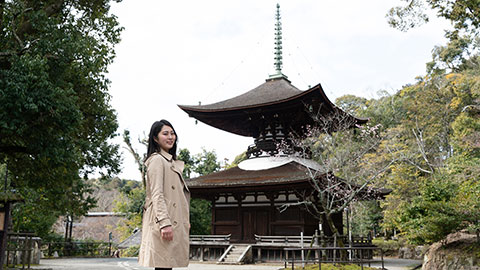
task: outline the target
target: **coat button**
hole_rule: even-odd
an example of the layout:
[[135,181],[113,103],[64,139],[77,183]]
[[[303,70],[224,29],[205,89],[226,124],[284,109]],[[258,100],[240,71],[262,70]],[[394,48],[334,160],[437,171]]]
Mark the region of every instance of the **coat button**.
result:
[[177,225],[177,222],[175,221],[174,220],[173,225]]
[[176,203],[173,203],[173,207],[176,207]]
[[172,185],[172,189],[174,190],[175,188],[176,187]]

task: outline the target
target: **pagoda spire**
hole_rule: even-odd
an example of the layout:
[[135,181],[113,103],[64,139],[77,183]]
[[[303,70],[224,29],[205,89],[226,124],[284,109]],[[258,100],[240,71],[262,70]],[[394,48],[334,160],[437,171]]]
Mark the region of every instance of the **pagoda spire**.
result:
[[275,26],[274,58],[274,62],[275,72],[274,74],[269,75],[269,79],[282,78],[280,77],[287,78],[282,72],[282,64],[283,66],[282,58],[283,60],[282,51],[282,28],[280,10],[280,6],[277,2],[276,9],[277,7],[275,17],[276,21]]

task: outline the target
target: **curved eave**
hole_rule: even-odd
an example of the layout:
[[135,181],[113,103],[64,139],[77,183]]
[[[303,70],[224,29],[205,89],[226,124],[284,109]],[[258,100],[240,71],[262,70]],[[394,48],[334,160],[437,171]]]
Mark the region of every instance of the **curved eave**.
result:
[[[283,111],[290,112],[294,109],[299,112],[304,111],[306,115],[305,105],[311,105],[320,108],[326,113],[333,112],[337,112],[341,114],[346,114],[354,119],[356,124],[362,124],[367,123],[368,119],[357,118],[346,113],[331,102],[325,94],[320,83],[308,90],[302,92],[296,95],[283,99],[259,104],[216,109],[208,108],[209,105],[201,106],[195,106],[177,105],[190,116],[206,124],[238,135],[244,136],[255,137],[250,127],[249,119],[257,115],[268,111],[281,113]],[[314,100],[318,100],[318,103],[312,104]]]
[[[229,169],[186,180],[187,185],[191,191],[193,197],[203,197],[221,192],[240,193],[254,190],[259,191],[290,190],[300,188],[312,189],[312,184],[308,168],[297,162],[293,161],[277,167],[260,170],[243,170],[237,166]],[[384,199],[391,191],[390,189],[375,188],[362,190],[355,196],[361,200]],[[317,175],[317,179],[325,178],[325,174]],[[350,184],[347,186],[360,188],[360,186]],[[339,181],[345,183],[345,180],[335,177]]]
[[178,105],[180,108],[190,114],[195,112],[202,113],[229,112],[236,111],[243,111],[251,109],[256,109],[269,106],[287,103],[298,99],[302,99],[303,97],[307,96],[313,92],[318,89],[323,99],[327,101],[329,105],[333,105],[334,106],[332,102],[328,100],[320,84],[318,84],[310,89],[302,92],[296,95],[287,98],[274,101],[250,105],[243,106],[239,106],[224,108],[213,109],[206,107],[209,105],[203,106],[198,106]]

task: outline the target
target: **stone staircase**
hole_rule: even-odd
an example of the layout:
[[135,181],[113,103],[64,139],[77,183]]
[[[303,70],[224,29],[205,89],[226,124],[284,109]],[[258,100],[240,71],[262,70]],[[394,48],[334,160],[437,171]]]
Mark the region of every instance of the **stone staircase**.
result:
[[242,264],[251,261],[252,255],[252,246],[247,244],[233,244],[235,245],[230,245],[225,252],[218,261],[217,263],[220,264]]

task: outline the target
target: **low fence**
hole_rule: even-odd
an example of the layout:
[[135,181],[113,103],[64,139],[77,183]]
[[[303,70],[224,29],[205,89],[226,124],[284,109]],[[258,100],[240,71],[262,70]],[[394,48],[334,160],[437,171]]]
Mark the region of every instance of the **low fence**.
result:
[[7,247],[6,251],[5,264],[8,269],[30,269],[30,264],[38,264],[40,260],[40,252],[39,248],[41,239],[37,237],[35,237],[33,233],[7,233]]
[[[306,264],[311,263],[315,263],[319,265],[319,270],[321,270],[321,263],[348,263],[360,265],[362,270],[363,270],[364,265],[369,266],[373,263],[381,263],[381,269],[385,269],[384,266],[383,252],[381,248],[375,247],[301,247],[299,248],[284,248],[287,255],[285,259],[285,268],[287,268],[289,262],[291,265],[291,269],[293,270],[295,266],[295,263]],[[376,260],[371,257],[374,251],[378,251],[380,255],[380,259]],[[308,257],[314,257],[311,259]]]
[[217,261],[225,252],[228,247],[229,247],[231,234],[226,235],[190,235],[190,260],[207,261]]
[[[315,233],[313,236],[275,236],[255,235],[256,242],[254,246],[254,260],[260,262],[274,262],[283,261],[290,256],[284,248],[289,247],[299,248],[302,247],[308,247],[335,248],[339,246],[346,246],[351,248],[364,247],[375,248],[375,244],[373,246],[371,237],[353,236],[349,239],[348,237],[344,236],[337,237],[333,236],[326,236],[322,234]],[[369,259],[373,258],[373,251],[365,252],[364,256]],[[330,257],[334,257],[333,251],[325,254]]]
[[110,242],[90,241],[68,241],[66,242],[52,242],[44,243],[41,248],[43,254],[47,257],[77,256],[92,257],[108,257],[112,255],[112,252],[115,248],[114,244]]

